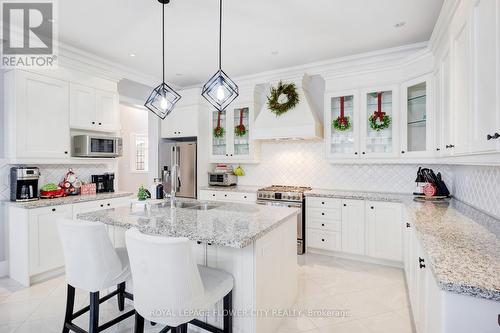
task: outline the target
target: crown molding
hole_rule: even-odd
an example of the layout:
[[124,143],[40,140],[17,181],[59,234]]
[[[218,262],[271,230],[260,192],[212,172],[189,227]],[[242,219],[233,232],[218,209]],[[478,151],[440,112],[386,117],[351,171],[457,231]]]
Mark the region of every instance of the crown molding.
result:
[[442,38],[446,37],[446,33],[450,25],[456,11],[460,4],[461,4],[462,0],[445,0],[442,7],[429,41],[429,49],[434,53],[439,45],[442,43]]

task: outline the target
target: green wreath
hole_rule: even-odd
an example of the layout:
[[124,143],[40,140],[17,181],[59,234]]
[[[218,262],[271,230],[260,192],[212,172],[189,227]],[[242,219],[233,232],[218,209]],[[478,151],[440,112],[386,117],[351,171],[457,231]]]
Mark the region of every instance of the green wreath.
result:
[[373,114],[369,118],[370,127],[374,130],[379,131],[389,128],[391,124],[392,120],[390,116],[385,114],[382,117],[382,121],[380,121],[379,117]]
[[[270,94],[267,98],[267,108],[277,116],[279,116],[285,113],[296,106],[299,102],[299,97],[295,83],[284,83],[280,81],[277,87],[271,87]],[[278,102],[281,95],[286,95],[287,101],[282,103]]]
[[338,118],[332,121],[332,126],[335,130],[340,131],[346,131],[350,129],[351,129],[352,125],[349,116],[345,116],[344,119],[344,121],[343,122],[340,116]]
[[216,138],[220,138],[224,137],[225,131],[223,127],[217,127],[213,129],[213,136]]
[[238,125],[236,126],[235,127],[235,135],[239,137],[242,137],[246,135],[247,131],[245,126],[243,125]]

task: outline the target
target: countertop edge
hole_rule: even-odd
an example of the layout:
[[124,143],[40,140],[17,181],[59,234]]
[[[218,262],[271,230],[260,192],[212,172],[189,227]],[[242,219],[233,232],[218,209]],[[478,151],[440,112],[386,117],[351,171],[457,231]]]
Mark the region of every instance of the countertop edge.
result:
[[40,199],[35,201],[25,202],[20,202],[4,201],[4,205],[17,208],[30,210],[33,209],[56,206],[77,204],[81,203],[97,201],[110,199],[114,199],[127,197],[135,195],[131,192],[116,192],[111,194],[111,193],[91,195],[87,195],[69,196],[61,198],[47,199]]

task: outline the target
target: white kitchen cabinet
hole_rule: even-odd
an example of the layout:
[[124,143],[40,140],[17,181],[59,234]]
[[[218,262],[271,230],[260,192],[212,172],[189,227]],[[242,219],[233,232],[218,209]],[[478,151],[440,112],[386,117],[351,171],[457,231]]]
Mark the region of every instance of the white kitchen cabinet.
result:
[[116,92],[102,90],[75,83],[70,83],[70,128],[75,129],[108,132],[114,132],[120,130],[120,123],[118,105],[118,97]]
[[451,107],[451,56],[449,51],[446,51],[439,65],[439,81],[440,85],[438,86],[440,99],[438,115],[439,119],[439,125],[436,129],[436,137],[440,140],[436,150],[440,156],[449,156],[453,154],[455,145],[454,146],[453,125],[453,115]]
[[30,210],[29,216],[29,253],[30,275],[35,275],[56,269],[64,266],[64,257],[61,243],[58,231],[57,221],[61,218],[72,218],[72,206],[54,206]]
[[486,153],[499,151],[500,146],[500,138],[495,138],[497,132],[500,136],[500,107],[497,96],[499,92],[498,78],[499,74],[499,32],[498,28],[499,8],[499,2],[495,0],[479,0],[474,2],[472,10],[471,29],[471,40],[472,50],[471,54],[472,74],[472,108],[470,114],[469,128],[470,130],[470,148],[472,153]]
[[198,136],[198,113],[200,112],[200,108],[196,105],[191,105],[187,106],[176,107],[172,113],[165,118],[165,119],[161,121],[161,138],[194,137]]
[[5,73],[5,84],[6,142],[7,156],[12,159],[43,158],[68,158],[70,150],[69,108],[69,86],[67,82],[42,75],[18,70],[13,70]]
[[[363,90],[362,94],[361,109],[361,137],[360,141],[361,145],[361,158],[393,158],[399,156],[399,127],[398,129],[400,111],[399,104],[399,90],[397,86],[383,86],[379,87],[374,87]],[[376,111],[378,112],[380,106],[380,111],[391,118],[391,122],[388,128],[378,131],[371,128],[369,118],[373,116]],[[378,94],[382,94],[379,106]]]
[[[360,156],[360,130],[359,93],[356,91],[345,91],[341,92],[325,93],[325,126],[324,126],[326,145],[326,152],[327,158],[335,159],[336,158],[356,158]],[[343,108],[344,119],[349,121],[350,126],[345,129],[334,127],[333,122],[337,121],[340,117]]]
[[434,120],[433,113],[433,93],[432,75],[426,75],[406,82],[402,84],[401,95],[401,157],[409,158],[428,157],[434,155],[434,146],[432,121]]
[[341,200],[339,199],[330,198],[308,197],[306,200],[306,235],[305,240],[307,248],[317,249],[331,251],[342,251],[342,219]]
[[362,200],[342,200],[342,252],[360,255],[365,255],[365,202]]
[[[259,155],[259,147],[257,142],[253,138],[253,134],[252,130],[254,121],[254,112],[253,103],[232,105],[225,110],[220,112],[220,120],[218,111],[212,111],[209,123],[209,134],[210,150],[209,161],[212,163],[226,162],[245,163],[254,163],[258,161]],[[240,119],[245,129],[245,135],[237,135],[235,130],[240,124]],[[216,137],[214,131],[217,127],[219,123],[221,128],[223,129],[223,133],[220,137]]]
[[382,202],[366,201],[366,217],[367,239],[367,255],[374,258],[382,259],[400,262],[402,261],[402,247],[403,227],[401,205],[398,203]]
[[237,202],[240,203],[255,203],[257,199],[256,193],[244,192],[239,192],[228,190],[229,191],[215,190],[200,190],[200,200],[209,201]]

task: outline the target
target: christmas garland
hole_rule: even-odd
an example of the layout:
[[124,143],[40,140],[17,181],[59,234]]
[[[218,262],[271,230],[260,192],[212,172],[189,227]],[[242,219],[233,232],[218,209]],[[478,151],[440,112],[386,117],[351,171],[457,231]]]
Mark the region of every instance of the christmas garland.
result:
[[271,87],[270,94],[267,98],[267,106],[270,111],[279,116],[285,113],[296,106],[299,102],[299,97],[295,83],[284,83],[280,81],[277,87]]
[[369,122],[370,126],[373,130],[380,131],[386,129],[390,126],[392,121],[391,117],[384,112],[382,112],[382,92],[378,92],[377,94],[376,92],[377,100],[377,111],[374,112],[369,118]]
[[224,137],[225,131],[223,127],[221,127],[221,111],[218,111],[218,114],[217,125],[213,130],[213,136],[216,138],[220,138]]
[[390,124],[391,124],[392,120],[390,116],[385,114],[382,116],[382,120],[380,120],[379,116],[374,114],[369,117],[369,119],[370,127],[374,130],[378,131],[383,130],[389,128]]
[[342,118],[339,116],[337,119],[332,121],[332,125],[335,130],[340,131],[346,131],[350,129],[351,129],[352,126],[349,115]]

